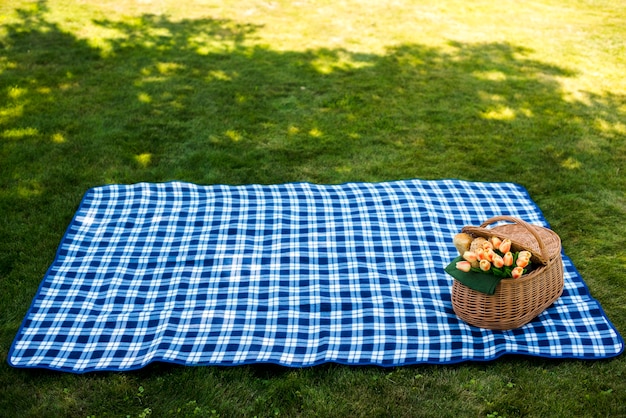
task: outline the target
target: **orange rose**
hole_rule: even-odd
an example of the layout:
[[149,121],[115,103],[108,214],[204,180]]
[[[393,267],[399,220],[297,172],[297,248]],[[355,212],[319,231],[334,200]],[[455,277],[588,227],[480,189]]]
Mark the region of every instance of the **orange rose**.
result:
[[493,266],[497,268],[502,268],[504,265],[504,261],[502,257],[495,253],[493,255],[492,262]]
[[494,256],[498,255],[492,250],[494,249],[489,249],[485,251],[486,256],[485,259],[492,263]]
[[456,263],[456,268],[461,271],[465,272],[469,272],[471,270],[471,266],[470,262],[466,261],[460,261]]
[[511,243],[510,239],[506,239],[502,241],[498,249],[501,253],[505,254],[511,250]]
[[511,275],[513,279],[517,279],[521,277],[523,275],[524,271],[522,267],[516,267],[512,270]]
[[523,250],[525,251],[519,251],[518,257],[530,259],[532,255],[530,251]]
[[517,260],[516,261],[516,266],[522,268],[523,268],[527,267],[530,262],[529,258],[521,257],[518,256]]
[[471,263],[472,262],[477,261],[477,255],[473,252],[469,251],[465,251],[463,254],[463,259]]
[[504,255],[503,260],[505,266],[512,266],[513,264],[513,254],[509,251]]

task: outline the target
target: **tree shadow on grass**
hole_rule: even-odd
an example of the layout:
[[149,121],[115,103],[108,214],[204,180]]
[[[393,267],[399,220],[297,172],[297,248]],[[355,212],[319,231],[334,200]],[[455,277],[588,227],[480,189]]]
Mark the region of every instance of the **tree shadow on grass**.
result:
[[[3,357],[82,194],[90,187],[106,183],[180,180],[206,184],[378,181],[407,178],[458,178],[481,181],[513,181],[525,185],[568,243],[581,243],[585,257],[595,252],[617,253],[618,231],[611,227],[623,223],[625,179],[622,171],[626,153],[626,97],[609,93],[572,100],[563,93],[559,79],[576,76],[570,69],[533,60],[525,47],[499,42],[478,44],[451,42],[445,49],[416,44],[392,46],[383,54],[356,53],[342,49],[314,49],[303,51],[278,51],[254,41],[259,26],[226,20],[203,19],[175,21],[163,16],[146,15],[122,20],[97,20],[91,24],[113,35],[95,41],[81,39],[48,20],[45,1],[37,9],[19,11],[20,22],[6,26],[0,42],[4,57],[0,62],[0,203],[0,278],[6,291],[0,314],[3,319],[1,343]],[[609,238],[601,242],[590,241],[588,224]],[[619,283],[606,283],[607,293],[619,289]],[[607,302],[620,307],[618,298]]]
[[92,23],[117,34],[95,47],[47,21],[44,2],[37,11],[21,11],[22,23],[10,25],[3,41],[7,54],[2,91],[8,100],[2,111],[3,167],[2,186],[23,196],[60,188],[67,182],[93,185],[108,182],[186,180],[201,183],[268,183],[292,181],[338,182],[354,180],[382,180],[411,177],[517,181],[548,191],[560,187],[566,174],[568,185],[580,176],[570,175],[603,162],[615,167],[624,153],[620,145],[623,124],[622,97],[588,95],[586,103],[565,101],[558,78],[574,76],[569,70],[527,58],[531,51],[505,43],[467,44],[452,41],[446,51],[420,45],[391,46],[385,55],[359,54],[344,50],[277,51],[247,41],[259,27],[212,19],[172,21],[163,16],[148,15],[121,21],[99,20]]

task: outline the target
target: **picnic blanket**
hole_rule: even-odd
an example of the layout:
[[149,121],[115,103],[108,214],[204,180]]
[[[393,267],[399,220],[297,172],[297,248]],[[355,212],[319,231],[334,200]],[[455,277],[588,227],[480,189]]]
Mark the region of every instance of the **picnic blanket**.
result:
[[265,362],[300,368],[330,362],[346,364],[392,366],[425,363],[454,363],[473,360],[490,360],[509,353],[555,358],[600,359],[619,355],[625,343],[586,286],[570,259],[564,255],[565,287],[562,297],[532,322],[517,330],[491,331],[467,325],[454,315],[450,298],[452,279],[443,269],[456,254],[451,238],[465,225],[477,225],[496,215],[511,215],[547,227],[547,222],[524,188],[512,183],[482,183],[453,180],[432,181],[408,180],[394,182],[321,185],[298,183],[277,185],[203,186],[179,182],[157,184],[109,185],[87,191],[36,294],[11,347],[7,360],[14,367],[51,369],[75,373],[134,370],[155,361],[192,365],[236,365]]

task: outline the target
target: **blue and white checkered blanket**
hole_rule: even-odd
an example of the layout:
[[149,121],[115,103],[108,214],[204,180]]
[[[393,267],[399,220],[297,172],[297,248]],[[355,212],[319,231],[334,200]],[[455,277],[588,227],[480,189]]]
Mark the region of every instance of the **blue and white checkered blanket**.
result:
[[465,225],[477,225],[494,215],[511,215],[542,226],[548,225],[524,188],[511,183],[476,183],[453,180],[435,181],[412,180],[382,183],[250,185],[242,186],[201,186],[177,182],[161,184],[112,185],[88,190],[60,245],[55,259],[45,276],[11,348],[7,361],[15,367],[38,367],[77,373],[101,370],[131,370],[157,360],[188,365],[230,365],[265,362],[298,367],[330,362],[347,364],[390,366],[423,363],[453,363],[471,360],[490,360],[507,353],[559,358],[599,359],[615,356],[623,351],[623,341],[568,258],[564,256],[565,288],[562,298],[530,324],[512,331],[490,331],[469,326],[455,317],[450,300],[452,280],[442,269],[456,255],[451,237]]

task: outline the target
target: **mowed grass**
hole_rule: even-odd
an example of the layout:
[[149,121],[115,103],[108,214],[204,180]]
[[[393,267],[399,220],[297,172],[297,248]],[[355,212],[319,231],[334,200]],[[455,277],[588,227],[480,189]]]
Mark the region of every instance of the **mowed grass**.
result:
[[626,77],[626,3],[585,0],[490,1],[244,0],[24,1],[0,2],[0,397],[0,415],[15,417],[56,416],[214,416],[513,417],[626,416],[626,361],[624,357],[596,362],[509,357],[492,362],[441,366],[423,365],[390,369],[328,365],[297,370],[268,365],[236,367],[182,367],[157,363],[136,372],[77,375],[10,368],[6,362],[9,347],[69,222],[87,188],[104,184],[179,180],[205,184],[378,181],[412,178],[518,182],[526,187],[562,240],[566,251],[619,331],[626,334]]

